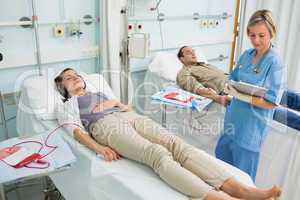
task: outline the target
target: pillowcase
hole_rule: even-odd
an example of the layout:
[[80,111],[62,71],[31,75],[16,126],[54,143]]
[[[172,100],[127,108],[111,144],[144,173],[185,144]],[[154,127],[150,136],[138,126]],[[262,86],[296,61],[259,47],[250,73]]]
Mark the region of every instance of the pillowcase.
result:
[[109,99],[117,99],[117,98],[113,92],[111,88],[107,82],[101,74],[81,74],[87,85],[87,91],[94,92],[99,92],[99,91],[105,94],[108,98]]
[[38,119],[49,120],[56,119],[56,117],[54,113],[54,109],[56,105],[56,104],[61,103],[63,98],[58,92],[55,88],[54,79],[49,79],[45,76],[37,76],[28,79],[24,81],[23,87],[24,87],[23,91],[25,95],[28,100],[28,105],[19,105],[19,109],[25,109],[23,108],[27,109],[22,111],[24,111],[31,114],[35,114],[35,115]]
[[[27,97],[29,102],[28,101],[29,106],[19,105],[24,107],[18,109],[26,109],[25,112],[29,112],[34,114],[40,120],[52,120],[56,119],[55,109],[58,104],[63,104],[63,99],[64,99],[56,89],[54,81],[54,77],[50,78],[46,76],[36,76],[25,80],[23,85],[24,89],[23,91]],[[88,75],[84,73],[79,73],[85,81],[87,85],[87,90],[93,92],[97,92],[99,91],[105,94],[110,99],[117,99],[110,87],[101,74],[92,74]]]
[[149,69],[150,71],[168,80],[175,81],[176,81],[176,78],[177,74],[182,67],[183,64],[180,61],[177,57],[176,54],[165,52],[159,52],[159,54],[158,52],[151,63],[150,62]]
[[[167,80],[174,81],[176,81],[177,73],[179,72],[183,65],[179,59],[177,58],[177,54],[168,52],[161,52],[157,53],[152,61],[149,65],[149,69],[150,71]],[[200,62],[208,63],[203,53],[196,51],[198,60]]]

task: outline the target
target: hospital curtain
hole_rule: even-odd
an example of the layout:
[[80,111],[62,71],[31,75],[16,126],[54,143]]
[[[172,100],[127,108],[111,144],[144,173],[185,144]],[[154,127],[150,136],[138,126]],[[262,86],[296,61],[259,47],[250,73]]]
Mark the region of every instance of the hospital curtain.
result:
[[104,76],[112,88],[116,96],[120,99],[120,75],[121,69],[120,56],[122,37],[123,36],[122,31],[122,27],[125,27],[122,25],[121,12],[121,8],[126,4],[126,0],[101,0],[100,6],[101,18],[100,17],[101,28],[100,32],[101,52],[100,50],[101,58],[102,72]]
[[300,6],[300,0],[287,0],[283,1],[279,0],[244,0],[241,5],[245,5],[245,11],[244,16],[242,23],[244,24],[243,29],[244,29],[241,34],[242,38],[242,43],[240,47],[243,51],[251,46],[248,38],[246,34],[246,26],[248,21],[250,17],[256,10],[261,9],[267,9],[271,10],[273,14],[278,25],[278,32],[277,36],[274,41],[275,45],[279,51],[284,63],[287,67],[288,75],[288,88],[293,89],[300,91],[300,34],[300,14],[299,10]]

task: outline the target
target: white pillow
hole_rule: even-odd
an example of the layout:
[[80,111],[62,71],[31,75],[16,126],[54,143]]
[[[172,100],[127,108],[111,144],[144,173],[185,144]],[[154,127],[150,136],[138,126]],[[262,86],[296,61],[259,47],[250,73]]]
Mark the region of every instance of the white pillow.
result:
[[159,54],[158,52],[151,63],[150,62],[149,69],[150,71],[168,80],[175,81],[176,81],[176,78],[177,74],[182,67],[183,64],[180,61],[175,54],[166,52],[159,52]]
[[87,85],[87,90],[93,92],[99,92],[99,91],[105,94],[108,98],[109,99],[117,99],[117,98],[113,92],[111,88],[102,75],[98,74],[90,74],[88,75],[83,75],[83,77]]
[[199,63],[200,62],[208,63],[208,61],[205,55],[201,50],[197,49],[196,51],[196,55]]
[[[25,80],[23,85],[25,94],[28,100],[29,107],[26,107],[25,113],[26,112],[27,112],[35,114],[38,119],[50,120],[56,118],[54,113],[54,109],[57,103],[62,103],[62,101],[63,97],[57,92],[55,88],[54,79],[49,79],[48,80],[46,76],[36,76],[38,77],[33,77],[26,80]],[[23,108],[18,108],[21,109],[25,109]]]
[[[39,120],[52,120],[56,119],[55,110],[57,104],[63,104],[62,100],[63,98],[56,89],[54,82],[54,78],[48,78],[45,76],[36,76],[38,77],[33,77],[26,80],[23,85],[26,94],[29,101],[29,105],[31,110],[28,110],[28,112],[34,113]],[[87,84],[87,90],[93,92],[100,91],[107,95],[109,99],[117,99],[108,84],[105,80],[102,75],[98,74],[92,74],[88,75],[83,73],[80,73],[84,79]]]
[[[164,52],[160,52],[158,53],[157,53],[152,61],[149,65],[149,70],[154,73],[168,80],[175,81],[176,81],[176,78],[177,74],[182,67],[183,65],[175,53]],[[197,50],[196,52],[197,54],[198,61],[201,62],[207,63],[207,61],[204,55],[204,54]]]

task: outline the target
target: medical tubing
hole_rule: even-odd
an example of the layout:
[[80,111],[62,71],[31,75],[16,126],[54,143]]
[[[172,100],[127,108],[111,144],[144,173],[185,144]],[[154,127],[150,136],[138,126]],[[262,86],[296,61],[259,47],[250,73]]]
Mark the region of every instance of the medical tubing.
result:
[[[33,141],[26,141],[15,144],[11,147],[14,147],[23,144],[31,143],[35,143],[40,145],[40,148],[37,153],[40,153],[44,146],[45,145],[47,147],[53,149],[47,153],[46,154],[41,156],[38,160],[37,160],[32,163],[43,164],[47,164],[47,166],[43,167],[39,167],[31,166],[27,165],[23,167],[29,168],[40,169],[45,169],[49,167],[50,165],[50,163],[46,161],[42,161],[41,159],[42,159],[54,152],[58,147],[59,146],[55,146],[48,144],[48,141],[53,134],[59,129],[66,125],[68,126],[71,125],[76,126],[80,128],[82,128],[79,124],[73,123],[64,123],[60,125],[52,130],[47,136],[45,140],[44,145],[41,143],[42,142],[31,140]],[[4,163],[10,166],[12,166],[6,162],[3,160],[2,160]],[[13,165],[12,167],[14,167]]]
[[49,144],[48,145],[48,141],[50,137],[51,136],[59,129],[66,125],[74,125],[80,128],[82,128],[81,126],[75,123],[64,123],[57,127],[48,134],[46,138],[44,143],[46,147],[51,148],[52,148],[52,150],[46,154],[41,157],[42,158],[46,157],[47,156],[53,152],[54,151],[55,151],[58,146],[53,146]]

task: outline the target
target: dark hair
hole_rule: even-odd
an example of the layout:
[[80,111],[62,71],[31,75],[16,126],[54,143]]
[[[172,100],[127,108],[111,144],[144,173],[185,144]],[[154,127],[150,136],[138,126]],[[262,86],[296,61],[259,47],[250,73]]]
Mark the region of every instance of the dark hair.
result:
[[179,58],[183,57],[183,49],[189,46],[182,46],[179,50],[177,54],[178,59],[181,59]]
[[[71,68],[67,68],[63,70],[54,80],[56,87],[56,88],[59,92],[64,98],[65,99],[62,101],[66,102],[70,97],[71,99],[71,96],[65,87],[62,82],[63,81],[63,77],[65,72],[71,70],[75,71],[75,70]],[[84,89],[86,88],[86,84],[84,80],[83,79],[84,85]],[[79,76],[82,78],[80,75]]]

